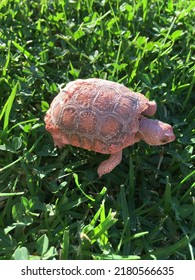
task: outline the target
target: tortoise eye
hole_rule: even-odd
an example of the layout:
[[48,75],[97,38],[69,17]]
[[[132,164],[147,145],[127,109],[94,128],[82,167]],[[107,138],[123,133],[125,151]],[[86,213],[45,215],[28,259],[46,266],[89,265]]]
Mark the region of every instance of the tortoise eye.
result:
[[162,143],[165,143],[170,142],[171,138],[171,137],[172,136],[168,135],[165,134],[163,138],[161,140]]

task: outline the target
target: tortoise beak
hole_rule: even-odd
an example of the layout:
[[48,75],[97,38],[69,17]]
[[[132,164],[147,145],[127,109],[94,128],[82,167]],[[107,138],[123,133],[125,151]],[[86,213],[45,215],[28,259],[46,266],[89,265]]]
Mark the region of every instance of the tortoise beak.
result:
[[167,124],[167,128],[163,138],[163,142],[165,142],[162,144],[167,143],[174,141],[176,138],[173,132],[173,130],[172,126]]

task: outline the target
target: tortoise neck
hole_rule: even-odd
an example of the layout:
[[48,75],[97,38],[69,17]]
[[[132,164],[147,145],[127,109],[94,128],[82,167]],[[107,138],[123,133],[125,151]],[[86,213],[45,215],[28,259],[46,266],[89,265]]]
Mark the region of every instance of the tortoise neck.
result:
[[154,142],[155,136],[156,138],[155,129],[153,128],[157,127],[153,124],[157,124],[155,123],[159,121],[157,120],[149,119],[145,117],[142,117],[141,121],[140,119],[139,129],[139,133],[140,139],[144,141],[150,145],[155,145]]

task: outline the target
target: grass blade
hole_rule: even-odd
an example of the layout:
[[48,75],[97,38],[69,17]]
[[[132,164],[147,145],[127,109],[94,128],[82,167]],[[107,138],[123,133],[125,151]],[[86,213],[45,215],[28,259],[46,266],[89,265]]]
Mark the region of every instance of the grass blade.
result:
[[69,251],[69,230],[67,229],[65,229],[63,235],[62,250],[61,259],[66,260],[68,259]]
[[94,199],[90,196],[85,193],[81,187],[81,186],[78,180],[78,175],[75,173],[73,173],[73,175],[76,185],[78,188],[82,193],[85,197],[94,202],[96,200]]
[[0,193],[0,197],[5,197],[16,196],[24,194],[24,192],[16,192],[14,193]]
[[14,41],[12,41],[13,45],[22,53],[24,54],[24,56],[34,62],[36,61],[35,57],[28,51],[23,47]]
[[155,257],[155,259],[166,259],[169,255],[169,257],[176,253],[176,251],[181,251],[184,247],[188,246],[189,243],[195,239],[195,233],[193,233],[191,237],[185,236],[176,242],[176,243],[165,248],[159,248],[159,249],[145,255],[144,259],[147,259],[151,257]]
[[3,130],[5,131],[9,130],[8,129],[10,114],[13,104],[18,88],[19,83],[17,82],[15,86],[14,86],[10,95],[4,106],[0,116],[0,120],[2,119],[3,115],[5,115],[4,117],[4,121]]
[[4,67],[3,66],[2,76],[6,76],[8,66],[10,62],[11,56],[10,45],[11,47],[11,41],[9,40],[7,44],[8,48],[8,52],[6,57],[6,61]]

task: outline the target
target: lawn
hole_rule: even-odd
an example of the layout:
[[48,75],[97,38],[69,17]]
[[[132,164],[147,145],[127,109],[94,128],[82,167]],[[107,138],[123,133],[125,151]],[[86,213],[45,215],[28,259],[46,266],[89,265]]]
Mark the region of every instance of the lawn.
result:
[[[139,0],[135,1],[107,0],[98,1],[94,0],[0,0],[0,7],[0,243],[0,259],[104,259],[181,259],[195,259],[195,178],[194,161],[195,123],[195,1],[177,0]],[[51,135],[45,130],[44,117],[52,100],[67,83],[76,79],[91,77],[103,78],[121,83],[133,90],[142,93],[151,100],[156,100],[158,108],[155,118],[173,125],[176,140],[164,146],[151,147],[142,141],[124,149],[122,162],[111,173],[98,178],[97,167],[108,156],[70,146],[60,149],[54,147]]]

